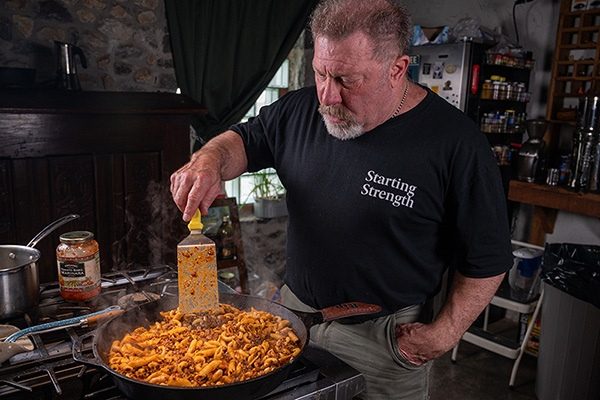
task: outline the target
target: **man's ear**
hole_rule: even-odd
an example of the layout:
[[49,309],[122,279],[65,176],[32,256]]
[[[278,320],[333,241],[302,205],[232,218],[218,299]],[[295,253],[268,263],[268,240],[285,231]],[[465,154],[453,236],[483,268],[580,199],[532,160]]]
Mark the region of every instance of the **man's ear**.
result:
[[410,59],[408,55],[402,55],[397,57],[392,64],[391,67],[390,79],[392,87],[395,87],[401,83],[404,76],[408,70]]

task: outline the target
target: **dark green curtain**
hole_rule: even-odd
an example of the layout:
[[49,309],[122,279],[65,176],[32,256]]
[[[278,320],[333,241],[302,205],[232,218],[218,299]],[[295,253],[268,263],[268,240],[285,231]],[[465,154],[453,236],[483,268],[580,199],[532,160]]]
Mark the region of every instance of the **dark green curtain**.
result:
[[[207,140],[239,121],[260,95],[290,51],[305,26],[317,0],[165,0],[168,25],[170,33],[177,82],[183,93],[190,96],[208,109],[208,114],[194,119],[193,124],[198,136],[203,140]],[[199,147],[197,142],[194,149]]]

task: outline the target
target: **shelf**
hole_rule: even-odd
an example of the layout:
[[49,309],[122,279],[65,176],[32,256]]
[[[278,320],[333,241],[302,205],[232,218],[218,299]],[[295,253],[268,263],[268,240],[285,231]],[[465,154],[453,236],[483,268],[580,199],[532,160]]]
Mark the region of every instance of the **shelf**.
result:
[[483,63],[482,66],[486,68],[498,68],[502,69],[513,70],[531,72],[533,68],[529,67],[521,66],[513,66],[502,64],[497,64]]
[[594,60],[587,59],[585,60],[567,60],[557,61],[557,64],[562,65],[592,65],[594,64]]
[[600,194],[582,193],[572,192],[560,187],[553,187],[545,185],[521,182],[514,180],[510,182],[508,198],[509,200],[526,204],[570,212],[583,215],[600,218]]
[[555,79],[558,81],[589,81],[593,79],[595,78],[591,76],[575,76],[577,77],[569,76],[560,76]]
[[497,105],[500,104],[507,106],[521,107],[525,107],[528,103],[528,101],[507,100],[493,99],[480,99],[480,104],[483,106],[485,103],[486,107]]
[[480,129],[480,131],[485,134],[488,135],[497,135],[505,137],[511,137],[524,134],[525,132],[526,131],[511,132],[507,131],[497,132],[491,132],[485,131]]
[[569,125],[574,126],[576,125],[576,121],[574,120],[561,120],[554,119],[548,121],[552,124],[561,125]]
[[578,16],[589,15],[600,14],[600,8],[595,8],[597,9],[580,10],[576,11],[566,11],[562,13],[563,15],[568,16]]
[[581,94],[563,93],[556,93],[555,92],[554,97],[561,98],[582,98],[588,96],[585,94]]
[[597,43],[586,43],[584,44],[559,44],[558,48],[563,49],[594,49],[597,47]]

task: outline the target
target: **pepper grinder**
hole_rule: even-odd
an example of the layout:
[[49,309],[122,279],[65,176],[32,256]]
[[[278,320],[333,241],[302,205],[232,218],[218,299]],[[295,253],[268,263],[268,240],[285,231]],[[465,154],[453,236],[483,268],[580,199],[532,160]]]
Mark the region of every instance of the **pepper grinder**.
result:
[[543,175],[545,168],[546,151],[545,144],[543,137],[546,131],[548,124],[547,120],[541,119],[526,120],[526,127],[528,135],[528,140],[524,143],[519,151],[517,161],[517,176],[519,180],[531,183],[539,180]]

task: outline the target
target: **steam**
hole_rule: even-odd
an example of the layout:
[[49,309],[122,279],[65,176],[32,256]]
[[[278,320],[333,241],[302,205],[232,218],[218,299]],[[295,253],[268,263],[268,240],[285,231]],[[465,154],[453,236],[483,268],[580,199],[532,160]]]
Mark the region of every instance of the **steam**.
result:
[[144,198],[139,193],[127,194],[125,201],[126,207],[125,212],[126,220],[125,224],[127,231],[124,236],[112,243],[112,270],[125,270],[140,267],[155,266],[165,264],[176,265],[176,245],[185,235],[185,226],[181,221],[180,213],[172,199],[167,186],[160,182],[150,181],[147,186]]

